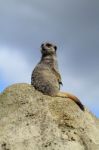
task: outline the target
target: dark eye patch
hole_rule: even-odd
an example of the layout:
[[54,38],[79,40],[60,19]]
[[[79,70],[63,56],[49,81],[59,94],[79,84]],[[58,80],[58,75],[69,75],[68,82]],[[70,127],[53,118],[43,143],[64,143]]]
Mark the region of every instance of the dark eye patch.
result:
[[55,52],[57,50],[57,46],[54,46]]
[[41,48],[43,48],[44,44],[41,44]]

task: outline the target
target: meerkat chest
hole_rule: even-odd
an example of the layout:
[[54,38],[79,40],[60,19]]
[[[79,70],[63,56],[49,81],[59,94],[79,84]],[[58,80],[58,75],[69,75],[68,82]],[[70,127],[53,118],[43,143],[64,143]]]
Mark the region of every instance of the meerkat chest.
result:
[[46,62],[51,65],[53,66],[51,67],[58,67],[57,57],[55,56],[47,56],[46,58]]

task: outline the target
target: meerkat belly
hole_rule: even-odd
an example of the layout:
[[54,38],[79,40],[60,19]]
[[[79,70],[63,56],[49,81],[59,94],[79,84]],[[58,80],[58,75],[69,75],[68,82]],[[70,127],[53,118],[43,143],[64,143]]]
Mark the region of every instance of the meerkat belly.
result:
[[56,77],[51,70],[52,69],[50,69],[45,66],[46,67],[37,66],[34,70],[32,74],[31,84],[38,90],[42,92],[47,95],[54,96],[59,92],[59,84]]

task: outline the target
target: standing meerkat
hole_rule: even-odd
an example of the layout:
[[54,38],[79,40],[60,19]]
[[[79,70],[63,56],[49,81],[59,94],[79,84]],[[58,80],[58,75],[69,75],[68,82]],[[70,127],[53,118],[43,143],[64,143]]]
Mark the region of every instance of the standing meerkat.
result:
[[84,107],[83,105],[77,97],[71,94],[63,92],[60,91],[60,84],[62,84],[61,77],[60,73],[59,72],[57,58],[56,52],[57,50],[57,46],[51,43],[45,42],[47,43],[42,44],[41,46],[41,50],[42,56],[40,61],[34,69],[32,73],[31,79],[31,83],[37,90],[42,92],[43,94],[55,97],[60,97],[69,98],[75,102],[81,109],[82,110],[84,111]]

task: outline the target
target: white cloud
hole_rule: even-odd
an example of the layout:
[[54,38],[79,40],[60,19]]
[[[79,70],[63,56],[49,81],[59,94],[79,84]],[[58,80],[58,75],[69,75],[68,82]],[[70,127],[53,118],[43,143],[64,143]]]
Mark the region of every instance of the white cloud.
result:
[[31,69],[27,60],[23,54],[15,49],[14,50],[11,48],[4,47],[0,47],[0,71],[5,81],[6,81],[11,84],[11,83],[20,82],[30,82],[30,75],[31,75],[30,73]]

